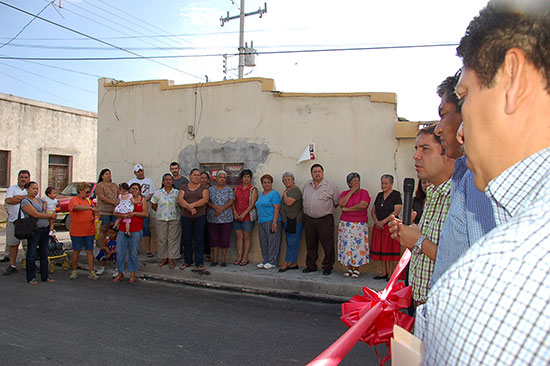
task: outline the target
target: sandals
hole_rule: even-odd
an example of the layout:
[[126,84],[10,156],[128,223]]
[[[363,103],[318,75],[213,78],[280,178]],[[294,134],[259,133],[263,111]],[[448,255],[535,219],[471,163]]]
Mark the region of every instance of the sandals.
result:
[[27,284],[32,285],[37,285],[38,283],[36,279],[37,278],[33,278],[27,282],[29,283]]
[[344,277],[351,277],[354,273],[354,271],[350,269],[348,269],[347,272],[344,273]]
[[249,264],[249,260],[244,260],[240,261],[240,266],[245,266]]
[[166,259],[164,259],[159,263],[159,267],[162,267],[168,263],[168,259],[164,258]]
[[242,261],[243,263],[242,259],[239,259],[237,260],[232,264],[237,265],[241,265]]
[[147,252],[146,255],[148,258],[152,258],[154,256],[152,252]]
[[180,270],[184,270],[192,265],[187,264],[184,264],[179,267]]
[[116,283],[120,282],[124,277],[124,274],[123,274],[119,272],[118,276],[113,279],[113,282]]
[[134,276],[133,276],[129,279],[129,283],[134,283],[136,281],[136,277]]
[[352,279],[356,279],[360,276],[360,272],[357,270],[353,270],[352,273],[351,277]]

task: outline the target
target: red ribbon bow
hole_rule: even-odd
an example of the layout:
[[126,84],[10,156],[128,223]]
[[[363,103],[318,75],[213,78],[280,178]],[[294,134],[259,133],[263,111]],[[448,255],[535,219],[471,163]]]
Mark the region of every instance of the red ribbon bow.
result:
[[342,304],[342,315],[340,319],[351,328],[335,342],[311,362],[307,366],[330,365],[338,365],[355,344],[360,340],[370,346],[384,343],[389,347],[391,338],[393,334],[393,325],[397,324],[407,330],[411,331],[415,319],[398,311],[410,305],[411,297],[411,288],[405,286],[402,282],[396,283],[400,275],[410,260],[411,252],[407,249],[402,256],[385,289],[379,293],[363,286],[364,296],[358,295],[351,298],[349,302]]

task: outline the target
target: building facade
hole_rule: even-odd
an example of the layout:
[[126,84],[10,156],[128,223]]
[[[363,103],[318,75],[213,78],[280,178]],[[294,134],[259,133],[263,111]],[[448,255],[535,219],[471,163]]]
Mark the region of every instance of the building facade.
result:
[[[17,183],[17,174],[19,170],[26,169],[30,171],[32,180],[38,183],[40,190],[40,196],[44,196],[45,189],[49,186],[55,186],[59,190],[65,188],[71,181],[94,181],[96,177],[97,153],[97,114],[90,112],[0,93],[0,125],[2,129],[0,136],[0,205],[4,204],[5,192],[9,186]],[[2,208],[1,213],[6,214]]]
[[[132,166],[137,163],[144,164],[146,176],[153,178],[159,187],[162,174],[168,172],[170,161],[178,161],[185,176],[193,167],[215,171],[224,168],[233,177],[243,168],[251,169],[254,174],[253,184],[261,190],[259,177],[267,173],[275,177],[274,188],[280,193],[285,189],[280,178],[285,171],[292,171],[300,188],[310,179],[310,168],[313,163],[321,163],[325,169],[325,177],[335,182],[341,191],[347,189],[345,178],[348,173],[355,171],[360,173],[362,187],[368,190],[373,200],[380,188],[380,175],[393,174],[396,179],[394,188],[400,190],[403,177],[416,177],[412,156],[414,152],[414,139],[417,123],[403,129],[396,115],[396,95],[392,93],[325,93],[321,94],[287,93],[276,91],[273,79],[253,78],[191,85],[176,85],[166,80],[119,82],[112,79],[99,79],[99,85],[97,170],[108,167],[113,173],[113,180],[117,182],[126,181],[133,177]],[[315,147],[315,159],[297,163],[298,159],[312,143]],[[252,260],[261,261],[256,229],[253,234]],[[301,247],[298,263],[304,264],[305,245]],[[280,259],[284,262],[284,244]]]

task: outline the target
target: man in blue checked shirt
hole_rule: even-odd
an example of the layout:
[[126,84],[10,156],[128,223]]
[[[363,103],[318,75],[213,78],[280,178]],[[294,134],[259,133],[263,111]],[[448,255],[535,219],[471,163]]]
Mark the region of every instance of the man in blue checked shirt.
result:
[[463,139],[469,166],[474,175],[474,184],[492,200],[497,227],[479,240],[441,276],[431,289],[425,308],[426,319],[417,319],[415,326],[421,329],[424,342],[424,365],[550,365],[550,50],[550,2],[539,0],[492,0],[470,24],[456,51],[465,65],[456,89],[462,105],[463,129],[459,130],[459,138]]

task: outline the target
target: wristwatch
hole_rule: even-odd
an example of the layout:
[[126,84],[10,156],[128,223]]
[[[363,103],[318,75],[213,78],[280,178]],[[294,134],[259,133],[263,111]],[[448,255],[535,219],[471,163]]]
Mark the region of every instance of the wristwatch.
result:
[[421,235],[419,239],[418,239],[414,245],[413,250],[416,253],[421,253],[422,251],[422,247],[423,241],[427,238],[423,235]]

